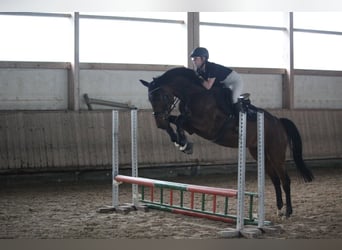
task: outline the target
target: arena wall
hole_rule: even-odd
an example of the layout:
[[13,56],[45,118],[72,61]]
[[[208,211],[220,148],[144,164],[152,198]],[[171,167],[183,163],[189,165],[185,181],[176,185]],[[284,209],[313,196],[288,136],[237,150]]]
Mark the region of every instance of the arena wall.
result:
[[[110,169],[112,161],[112,137],[111,128],[112,122],[111,111],[107,110],[100,111],[32,111],[0,112],[0,173],[13,173],[51,171],[73,171]],[[151,110],[138,110],[138,159],[140,167],[153,167],[183,165],[187,166],[194,165],[211,165],[237,163],[237,150],[219,146],[193,135],[189,137],[195,143],[193,155],[186,155],[178,151],[173,145],[164,131],[156,128]],[[295,122],[301,132],[303,143],[303,152],[305,160],[318,159],[342,159],[342,133],[340,127],[342,123],[342,110],[281,110],[275,109],[270,112],[276,116],[289,118]],[[130,111],[120,111],[120,118],[119,151],[121,168],[129,168],[131,160],[130,137]],[[253,161],[248,154],[248,163]],[[289,152],[286,158],[291,159]]]
[[[68,110],[70,99],[68,88],[72,85],[70,63],[18,63],[0,62],[0,110]],[[168,69],[177,66],[167,65],[127,65],[82,63],[79,74],[79,84],[77,96],[80,104],[78,109],[87,110],[83,95],[88,94],[90,98],[129,103],[141,109],[150,109],[151,107],[148,101],[146,89],[139,81],[139,79],[150,81],[164,72]],[[331,72],[325,71],[310,71],[296,70],[294,76],[294,109],[342,109],[342,72],[338,71]],[[283,81],[285,74],[285,69],[270,69],[236,68],[243,78],[244,84],[244,92],[250,92],[252,103],[259,107],[269,109],[283,109]],[[94,109],[107,109],[103,106],[99,107],[95,106]]]
[[[183,165],[211,165],[237,163],[237,150],[221,147],[195,136],[190,137],[195,142],[194,154],[189,156],[179,152],[170,142],[166,133],[156,128],[148,99],[146,87],[139,83],[139,79],[151,80],[175,65],[133,65],[80,63],[78,96],[80,111],[69,110],[70,95],[69,90],[72,83],[71,63],[0,62],[0,173],[16,172],[111,169],[111,114],[110,107],[93,105],[94,111],[88,111],[83,95],[88,94],[90,98],[128,103],[139,108],[138,121],[139,163],[141,167],[147,167]],[[270,69],[236,68],[244,80],[244,91],[251,93],[252,104],[270,110],[274,115],[291,118],[300,129],[303,139],[305,159],[342,159],[342,138],[340,130],[342,109],[342,72],[294,70],[294,109],[283,109],[284,69]],[[122,169],[130,166],[130,139],[129,132],[130,120],[128,111],[121,111],[120,116],[120,161]]]

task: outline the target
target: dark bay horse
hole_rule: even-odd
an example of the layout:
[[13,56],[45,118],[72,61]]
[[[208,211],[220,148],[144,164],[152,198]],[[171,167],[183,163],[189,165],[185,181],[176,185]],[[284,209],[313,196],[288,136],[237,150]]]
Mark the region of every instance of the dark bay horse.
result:
[[[148,88],[148,97],[153,109],[154,114],[157,127],[166,130],[170,137],[171,141],[180,146],[180,149],[187,153],[192,153],[192,148],[185,135],[184,130],[190,134],[194,133],[217,144],[228,147],[238,148],[238,117],[230,116],[224,113],[219,107],[217,103],[217,98],[222,98],[220,88],[205,89],[201,84],[201,80],[197,76],[193,70],[181,67],[169,70],[159,77],[155,78],[150,83],[143,80],[139,80]],[[298,130],[294,123],[290,120],[285,118],[277,118],[263,109],[264,114],[265,146],[265,171],[271,179],[275,189],[277,206],[280,216],[283,205],[281,185],[286,195],[286,207],[285,216],[288,217],[292,214],[291,193],[290,188],[290,179],[285,168],[285,159],[287,146],[289,143],[297,169],[305,182],[311,182],[313,179],[313,174],[306,166],[302,158],[302,141]],[[246,145],[254,159],[257,159],[257,125],[255,119],[247,119],[247,136]],[[179,100],[179,108],[180,114],[176,116],[170,114],[177,104],[175,100]],[[176,125],[176,131],[171,127],[171,123]]]

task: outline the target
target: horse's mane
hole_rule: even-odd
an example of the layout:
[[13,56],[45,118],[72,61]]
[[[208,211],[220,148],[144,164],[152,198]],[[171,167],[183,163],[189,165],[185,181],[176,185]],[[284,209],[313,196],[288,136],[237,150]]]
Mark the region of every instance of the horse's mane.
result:
[[190,82],[198,86],[203,86],[201,85],[201,81],[200,79],[193,70],[183,67],[176,67],[178,68],[174,68],[167,71],[162,75],[154,79],[155,84],[160,86],[161,85],[167,82],[176,77],[182,76],[189,79]]

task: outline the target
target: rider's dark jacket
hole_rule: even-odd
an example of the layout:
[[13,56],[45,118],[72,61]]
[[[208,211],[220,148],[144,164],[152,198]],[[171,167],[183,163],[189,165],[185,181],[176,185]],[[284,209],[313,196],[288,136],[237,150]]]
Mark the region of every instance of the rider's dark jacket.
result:
[[[208,80],[208,78],[216,78],[215,83],[213,84],[217,85],[218,84],[226,78],[232,71],[233,70],[229,68],[218,64],[207,61],[205,63],[205,67],[202,67],[196,70],[197,74],[203,78],[203,79]],[[204,70],[201,69],[204,68]]]

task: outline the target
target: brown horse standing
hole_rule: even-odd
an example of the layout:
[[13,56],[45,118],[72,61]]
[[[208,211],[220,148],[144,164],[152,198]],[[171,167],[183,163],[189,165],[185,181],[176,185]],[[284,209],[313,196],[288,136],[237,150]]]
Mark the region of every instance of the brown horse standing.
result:
[[[192,144],[187,141],[184,130],[190,134],[194,133],[217,144],[228,147],[238,148],[238,118],[224,114],[217,104],[216,99],[222,98],[220,89],[216,88],[207,91],[201,84],[201,80],[196,75],[193,70],[185,68],[175,68],[165,72],[162,76],[153,79],[152,83],[140,80],[148,89],[149,100],[153,109],[157,127],[166,130],[170,137],[171,141],[175,143],[184,153],[192,153]],[[265,170],[271,179],[275,188],[277,205],[280,215],[283,205],[281,185],[286,195],[286,207],[285,216],[288,217],[292,214],[290,179],[285,168],[285,160],[287,145],[290,144],[295,163],[299,172],[303,178],[305,182],[310,182],[314,179],[311,171],[307,168],[302,158],[302,144],[300,134],[294,123],[288,119],[284,118],[279,119],[264,110],[265,148]],[[246,145],[254,159],[257,159],[257,125],[255,119],[248,119],[247,126],[247,136]],[[179,104],[180,116],[171,115],[172,110],[175,108],[177,99],[181,102]],[[169,123],[175,124],[177,131],[175,132]]]

